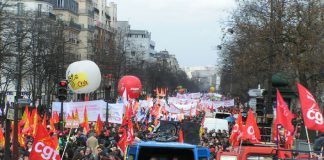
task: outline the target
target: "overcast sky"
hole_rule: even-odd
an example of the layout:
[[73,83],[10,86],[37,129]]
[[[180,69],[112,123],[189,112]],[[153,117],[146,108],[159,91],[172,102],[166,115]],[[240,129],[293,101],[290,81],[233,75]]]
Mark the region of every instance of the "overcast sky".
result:
[[166,49],[170,54],[174,54],[178,60],[181,67],[215,65],[217,61],[217,55],[218,51],[214,48],[219,44],[223,34],[221,28],[225,26],[224,23],[230,18],[228,13],[232,11],[235,5],[235,0],[108,0],[108,2],[114,1],[117,5],[117,18],[122,21],[125,20],[129,21],[132,29],[147,30],[151,33],[153,42],[155,41],[157,51],[164,50]]

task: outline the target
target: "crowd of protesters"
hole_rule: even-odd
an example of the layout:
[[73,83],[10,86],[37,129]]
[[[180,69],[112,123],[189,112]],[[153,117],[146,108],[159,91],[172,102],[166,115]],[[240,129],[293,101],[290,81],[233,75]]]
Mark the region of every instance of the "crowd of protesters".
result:
[[[110,123],[102,129],[100,135],[96,134],[94,127],[96,123],[90,123],[90,130],[86,135],[83,131],[82,127],[71,130],[71,134],[68,140],[67,140],[70,130],[65,130],[63,133],[59,132],[49,134],[53,137],[58,136],[59,145],[58,149],[61,156],[64,153],[62,158],[66,160],[122,160],[124,155],[122,151],[118,145],[119,140],[122,135],[118,132],[121,125]],[[210,148],[211,153],[211,157],[215,156],[216,152],[220,150],[226,150],[230,145],[228,140],[230,131],[220,130],[217,131],[213,130],[207,131],[206,127],[201,134],[201,142],[199,145]],[[148,124],[140,123],[136,126],[134,126],[134,137],[135,135],[134,143],[142,141],[154,140],[155,131],[153,122]],[[19,160],[28,160],[28,158],[32,148],[33,141],[32,137],[27,136],[25,146],[19,148]],[[192,121],[200,124],[203,119],[204,113],[200,113],[199,116],[191,118],[187,117],[182,121]],[[4,148],[0,148],[0,160],[4,158]]]

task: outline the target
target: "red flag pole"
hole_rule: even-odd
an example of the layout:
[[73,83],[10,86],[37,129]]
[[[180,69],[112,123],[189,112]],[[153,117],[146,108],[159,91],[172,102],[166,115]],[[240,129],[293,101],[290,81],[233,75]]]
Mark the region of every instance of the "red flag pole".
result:
[[64,148],[61,158],[61,160],[63,160],[66,149],[69,142],[70,137],[71,133],[71,132],[73,128],[70,128],[69,134],[67,138],[67,141]]
[[240,154],[241,149],[243,140],[241,138],[239,150],[238,154]]
[[308,130],[305,124],[305,130],[307,138],[309,148],[310,154],[311,155],[312,155],[310,143],[309,137]]
[[276,130],[277,142],[276,140],[277,144],[277,156],[279,159],[279,154],[280,150],[279,152],[280,146],[280,138],[279,131],[280,133],[279,128],[278,126],[280,125],[276,124],[276,128],[277,132]]

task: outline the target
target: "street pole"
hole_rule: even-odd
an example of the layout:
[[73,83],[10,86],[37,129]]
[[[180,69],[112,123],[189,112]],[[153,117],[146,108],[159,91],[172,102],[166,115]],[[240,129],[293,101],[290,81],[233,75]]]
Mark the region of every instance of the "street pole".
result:
[[273,4],[274,6],[273,1],[274,0],[270,0],[270,35],[269,40],[270,44],[268,60],[269,65],[268,68],[268,89],[267,100],[268,98],[267,105],[267,109],[266,114],[270,114],[268,113],[273,112],[272,105],[272,71],[273,73],[272,68],[274,47],[274,29],[275,29],[273,25],[274,21]]
[[61,101],[61,108],[60,121],[60,130],[62,134],[64,130],[63,114],[63,103],[65,102]]
[[[22,22],[20,19],[22,15],[22,7],[23,3],[18,2],[17,5],[17,19],[18,17],[17,26],[17,44],[16,71],[16,93],[14,107],[14,121],[13,140],[13,150],[12,159],[14,160],[18,160],[18,99],[20,98],[21,94],[21,65],[20,60],[21,44],[22,42],[20,34],[21,34],[22,30]],[[8,136],[10,135],[5,135]]]
[[105,125],[106,123],[106,127],[108,130],[109,122],[109,102],[110,96],[111,86],[105,86],[105,93],[106,107],[106,119],[105,123],[106,121]]
[[6,160],[11,158],[10,153],[10,130],[11,120],[9,119],[7,119],[8,109],[9,111],[10,104],[8,103],[9,104],[5,104],[7,105],[5,113],[6,113],[6,118],[5,129],[6,127],[5,134],[5,146],[4,159]]
[[107,99],[106,101],[106,127],[108,130],[109,122],[109,104]]

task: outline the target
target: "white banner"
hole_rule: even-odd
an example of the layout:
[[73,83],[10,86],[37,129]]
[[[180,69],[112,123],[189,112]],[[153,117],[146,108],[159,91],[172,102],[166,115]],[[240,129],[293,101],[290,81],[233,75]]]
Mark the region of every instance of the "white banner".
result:
[[[77,110],[79,116],[80,122],[83,122],[84,116],[84,109],[86,106],[89,121],[96,121],[99,113],[102,120],[103,121],[107,120],[106,119],[106,107],[107,103],[105,101],[101,100],[96,100],[96,101],[76,102],[64,102],[63,107],[63,111],[66,118],[68,114],[72,115],[72,111],[76,112]],[[121,124],[122,122],[122,116],[124,112],[124,109],[123,104],[108,104],[109,108],[109,117],[108,121],[111,123],[116,123]],[[61,102],[53,102],[52,105],[52,113],[56,112],[60,113],[61,109]]]
[[214,109],[218,109],[217,108],[222,106],[223,107],[230,107],[236,105],[234,103],[234,99],[230,99],[232,100],[217,101],[214,101]]

